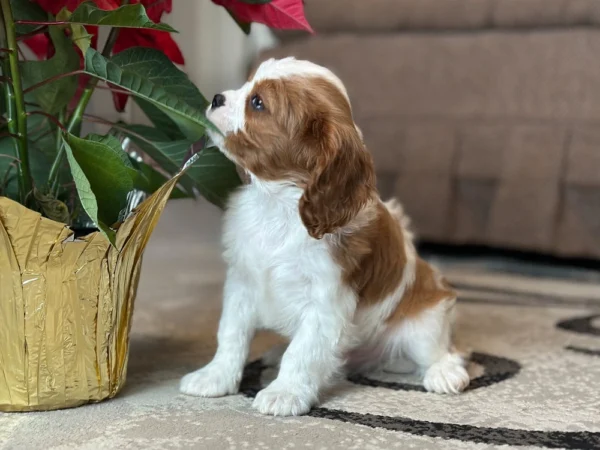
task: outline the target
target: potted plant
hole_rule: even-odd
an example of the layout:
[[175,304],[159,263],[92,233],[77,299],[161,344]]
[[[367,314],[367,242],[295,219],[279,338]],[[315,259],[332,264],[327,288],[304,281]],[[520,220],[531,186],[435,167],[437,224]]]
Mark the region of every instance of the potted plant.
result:
[[[47,410],[74,406],[115,396],[125,382],[130,322],[144,248],[168,198],[194,197],[199,194],[222,207],[229,192],[240,183],[234,166],[204,139],[206,129],[213,126],[203,114],[209,102],[175,63],[183,64],[183,56],[169,33],[176,31],[159,20],[172,8],[172,0],[0,0],[0,411]],[[212,0],[227,9],[247,33],[250,22],[260,22],[279,28],[309,28],[304,18],[302,0]],[[111,90],[117,110],[123,110],[127,101],[135,101],[148,117],[151,126],[108,121],[85,112],[93,93],[99,89]],[[83,122],[101,123],[107,130],[104,134],[81,133]],[[101,49],[98,44],[99,26],[111,29]],[[40,59],[27,61],[23,55],[24,44]]]

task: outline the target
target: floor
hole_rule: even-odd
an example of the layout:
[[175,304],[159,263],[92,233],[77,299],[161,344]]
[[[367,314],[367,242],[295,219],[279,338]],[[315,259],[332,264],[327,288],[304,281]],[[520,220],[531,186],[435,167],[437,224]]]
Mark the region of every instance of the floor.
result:
[[471,388],[460,396],[442,396],[425,393],[414,378],[376,374],[340,382],[308,416],[295,418],[264,417],[251,409],[251,398],[274,374],[260,364],[259,355],[280,339],[267,333],[256,337],[240,395],[219,399],[199,399],[178,394],[178,378],[208,362],[214,352],[224,268],[219,257],[219,212],[209,205],[184,201],[170,204],[147,250],[134,318],[128,382],[122,394],[110,401],[65,411],[0,415],[0,449],[212,449],[271,449],[298,448],[331,449],[450,448],[454,449],[529,448],[600,448],[600,278],[594,270],[550,267],[507,259],[459,258],[427,254],[441,267],[461,293],[457,334],[459,345],[474,352],[469,369],[472,379]]

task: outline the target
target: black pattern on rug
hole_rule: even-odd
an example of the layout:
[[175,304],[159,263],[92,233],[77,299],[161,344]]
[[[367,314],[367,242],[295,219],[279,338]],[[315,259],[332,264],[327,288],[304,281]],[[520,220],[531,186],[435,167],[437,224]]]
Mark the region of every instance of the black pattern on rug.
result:
[[334,420],[377,428],[436,438],[448,439],[496,445],[531,446],[550,448],[581,449],[600,449],[600,433],[585,432],[537,431],[502,428],[479,427],[468,425],[422,421],[402,417],[365,414],[322,408],[316,408],[310,411],[309,416]]
[[600,350],[596,350],[579,347],[573,346],[568,346],[564,349],[577,353],[584,354],[590,356],[600,356]]
[[586,334],[594,336],[600,336],[600,328],[596,327],[592,322],[597,319],[600,318],[600,314],[591,315],[582,317],[578,317],[561,321],[557,325],[558,328],[568,331],[581,334]]
[[[470,361],[483,366],[485,370],[483,375],[473,379],[466,390],[474,390],[482,387],[486,387],[513,377],[520,371],[521,367],[518,362],[506,358],[475,352],[471,354]],[[373,387],[379,387],[396,390],[427,392],[422,385],[406,383],[391,382],[374,379],[363,375],[353,375],[347,378],[351,383]]]
[[[309,411],[308,416],[400,432],[429,437],[495,445],[534,446],[549,448],[582,449],[600,449],[600,433],[590,432],[578,432],[544,431],[486,427],[425,421],[396,416],[387,416],[364,413],[358,413],[320,407],[316,407]],[[482,353],[473,353],[471,360],[485,367],[485,373],[471,381],[471,390],[489,386],[506,380],[516,375],[520,370],[520,364],[512,360]],[[267,367],[260,359],[246,365],[239,393],[253,399],[262,388],[261,375]],[[364,377],[352,377],[348,380],[357,384],[396,390],[425,391],[421,386],[404,383],[392,383],[375,380]]]

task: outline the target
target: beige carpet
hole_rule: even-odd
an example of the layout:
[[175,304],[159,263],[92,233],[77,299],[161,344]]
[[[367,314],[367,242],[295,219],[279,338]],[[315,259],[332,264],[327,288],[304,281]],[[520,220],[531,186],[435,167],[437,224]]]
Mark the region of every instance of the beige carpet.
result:
[[[473,378],[471,388],[460,396],[442,396],[425,393],[412,377],[372,375],[343,382],[326,396],[322,405],[303,418],[277,418],[260,416],[250,408],[252,394],[273,375],[256,361],[248,366],[241,395],[220,399],[199,399],[178,394],[178,378],[208,361],[213,353],[224,269],[219,257],[219,212],[205,205],[182,202],[171,204],[147,252],[135,314],[128,383],[121,395],[114,400],[70,410],[44,413],[0,414],[0,449],[265,449],[373,449],[411,448],[490,449],[505,445],[526,448],[600,448],[600,276],[592,271],[549,268],[496,261],[441,259],[437,260],[461,292],[457,335],[460,343],[475,352],[469,369]],[[252,361],[278,339],[263,333],[254,341]]]

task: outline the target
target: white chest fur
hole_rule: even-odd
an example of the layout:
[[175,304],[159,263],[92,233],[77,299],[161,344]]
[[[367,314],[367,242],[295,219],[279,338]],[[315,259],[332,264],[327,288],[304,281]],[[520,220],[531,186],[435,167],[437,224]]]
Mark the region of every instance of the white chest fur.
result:
[[319,291],[340,286],[341,269],[332,259],[326,241],[310,237],[301,221],[298,210],[298,202],[302,193],[300,189],[294,186],[275,183],[256,182],[245,187],[232,198],[225,217],[223,239],[225,250],[224,256],[230,271],[234,271],[245,280],[253,292],[252,298],[260,327],[275,330],[287,336],[293,336],[306,310],[322,307],[323,292]]

